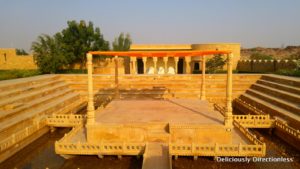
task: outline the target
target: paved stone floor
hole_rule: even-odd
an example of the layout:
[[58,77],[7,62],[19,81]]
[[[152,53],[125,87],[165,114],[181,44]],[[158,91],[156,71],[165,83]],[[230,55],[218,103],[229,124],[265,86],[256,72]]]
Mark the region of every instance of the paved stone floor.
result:
[[138,122],[136,123],[153,122],[180,123],[186,123],[209,124],[216,124],[223,125],[223,121],[224,117],[220,113],[209,108],[207,101],[203,101],[196,99],[171,99],[167,100],[115,100],[110,103],[104,110],[100,110],[96,111],[96,122],[107,123],[131,123]]

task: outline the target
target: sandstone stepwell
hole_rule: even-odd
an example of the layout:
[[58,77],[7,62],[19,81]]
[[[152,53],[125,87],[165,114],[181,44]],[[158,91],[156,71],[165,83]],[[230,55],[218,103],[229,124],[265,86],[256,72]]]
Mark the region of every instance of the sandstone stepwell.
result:
[[[73,127],[73,129],[60,140],[55,143],[55,152],[65,157],[73,155],[98,155],[100,159],[105,155],[116,155],[120,158],[124,155],[143,156],[143,168],[172,168],[171,159],[180,156],[193,156],[195,160],[200,156],[264,156],[266,152],[266,144],[247,129],[250,128],[271,128],[276,129],[295,144],[299,143],[299,114],[293,113],[298,107],[291,103],[292,108],[284,113],[269,113],[267,108],[263,109],[250,101],[246,102],[246,97],[253,99],[251,85],[259,79],[278,78],[264,75],[233,75],[231,61],[233,56],[230,51],[161,51],[157,52],[145,51],[138,52],[89,52],[87,56],[88,76],[78,75],[45,76],[37,77],[35,83],[31,83],[32,87],[25,90],[18,89],[27,82],[19,80],[19,87],[9,89],[8,84],[12,81],[5,82],[0,85],[3,97],[9,96],[13,99],[1,99],[0,103],[1,109],[1,137],[0,148],[2,161],[23,147],[42,134],[48,131],[48,126],[55,127]],[[202,75],[122,75],[118,76],[118,58],[127,56],[142,57],[152,57],[154,62],[158,57],[181,57],[202,56]],[[114,76],[109,75],[93,76],[92,55],[105,55],[114,56],[116,68]],[[205,55],[220,54],[227,56],[227,76],[221,75],[205,75]],[[232,101],[234,97],[234,108],[248,115],[232,115]],[[291,96],[290,100],[299,103],[299,95],[291,95],[286,92],[282,93]],[[295,82],[291,85],[299,85],[300,83],[297,79],[285,79],[281,81]],[[74,114],[86,106],[87,101],[87,114]],[[281,89],[288,89],[298,91],[297,87],[286,87],[280,83]],[[53,79],[47,83],[38,83],[45,77]],[[94,101],[100,98],[102,103],[95,108]],[[34,102],[34,98],[40,98],[39,101]],[[88,93],[83,89],[88,87]],[[35,109],[29,112],[29,107]]]

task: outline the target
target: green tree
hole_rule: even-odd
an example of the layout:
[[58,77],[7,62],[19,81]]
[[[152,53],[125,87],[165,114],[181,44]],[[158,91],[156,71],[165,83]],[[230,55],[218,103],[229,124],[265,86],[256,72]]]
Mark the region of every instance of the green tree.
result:
[[89,22],[87,25],[85,21],[81,21],[78,23],[75,21],[68,21],[68,27],[57,33],[52,37],[48,35],[42,35],[38,37],[37,41],[33,42],[31,49],[33,50],[34,58],[41,71],[44,73],[56,73],[60,69],[64,67],[69,67],[77,63],[81,64],[82,69],[86,62],[86,54],[88,51],[103,50],[109,50],[109,45],[108,41],[104,40],[103,36],[100,31],[98,27],[94,28],[93,23]]
[[16,49],[16,54],[19,55],[28,55],[28,53],[23,49]]
[[65,56],[62,54],[61,49],[61,44],[59,40],[59,36],[57,34],[53,37],[52,37],[48,35],[40,35],[35,42],[32,43],[33,57],[41,72],[46,73],[56,73],[59,69],[60,68],[67,63]]
[[89,22],[87,25],[86,22],[82,20],[78,23],[77,22],[73,20],[74,21],[68,21],[68,26],[65,30],[64,28],[61,33],[58,33],[59,41],[61,42],[62,46],[62,52],[65,56],[69,64],[78,63],[78,61],[81,65],[82,69],[86,62],[86,53],[89,51],[94,51],[99,50],[104,51],[109,50],[109,42],[105,40],[98,27],[94,28],[93,22]]
[[219,70],[222,69],[226,62],[227,61],[220,56],[222,55],[215,55],[215,56],[207,60],[206,63],[207,71],[210,73],[215,73]]
[[130,35],[130,34],[127,33],[125,37],[124,34],[125,33],[121,33],[117,38],[116,37],[113,43],[113,50],[116,51],[128,51],[130,48],[131,43],[132,45],[132,41]]

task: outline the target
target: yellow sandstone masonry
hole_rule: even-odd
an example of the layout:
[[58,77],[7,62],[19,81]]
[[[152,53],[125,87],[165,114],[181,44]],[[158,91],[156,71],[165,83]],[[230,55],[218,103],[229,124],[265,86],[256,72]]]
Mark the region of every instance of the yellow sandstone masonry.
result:
[[33,56],[31,55],[16,55],[16,49],[12,48],[0,48],[0,70],[19,69],[37,69],[37,65],[34,63]]

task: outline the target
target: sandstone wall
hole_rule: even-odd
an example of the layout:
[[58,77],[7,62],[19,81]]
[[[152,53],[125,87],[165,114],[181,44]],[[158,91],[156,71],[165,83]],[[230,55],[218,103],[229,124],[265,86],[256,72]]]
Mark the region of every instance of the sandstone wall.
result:
[[281,69],[295,69],[296,67],[296,60],[240,60],[237,65],[237,70],[243,72],[274,72]]
[[5,49],[0,49],[0,70],[17,69],[37,69],[37,67],[35,63],[34,64],[33,56],[31,55],[16,55],[16,50],[12,48],[7,48]]
[[[233,69],[236,69],[237,67],[238,62],[240,59],[240,52],[241,48],[239,43],[213,43],[209,44],[191,44],[192,50],[228,50],[233,52]],[[226,69],[226,66],[223,68]]]

